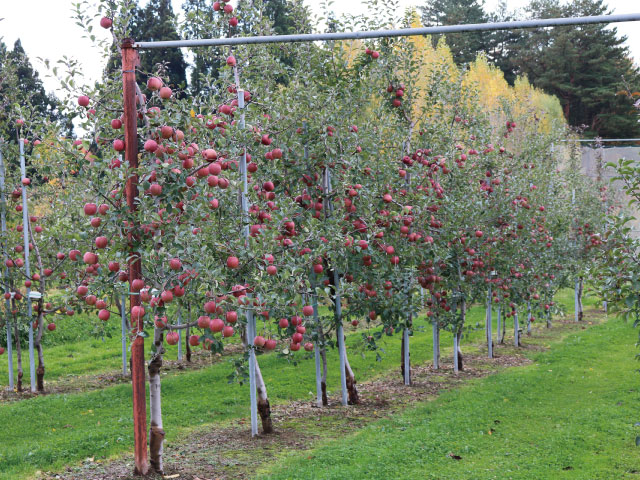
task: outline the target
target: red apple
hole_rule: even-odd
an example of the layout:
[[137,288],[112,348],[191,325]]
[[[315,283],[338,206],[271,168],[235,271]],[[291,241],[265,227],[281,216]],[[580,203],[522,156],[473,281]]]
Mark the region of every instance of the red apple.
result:
[[179,333],[177,332],[171,332],[167,333],[166,338],[167,344],[172,345],[176,345],[179,341]]
[[85,215],[90,216],[96,214],[97,210],[97,205],[94,203],[88,203],[84,205],[84,211]]
[[163,83],[161,79],[157,77],[150,77],[147,82],[147,87],[148,89],[154,91],[159,90],[163,87],[162,86]]
[[237,312],[233,311],[230,311],[226,313],[226,319],[227,323],[229,323],[233,324],[237,322]]
[[216,333],[222,331],[224,327],[224,322],[219,318],[215,318],[210,321],[209,328],[212,332]]
[[239,261],[237,257],[233,256],[229,256],[227,259],[226,263],[228,268],[235,269],[239,267]]

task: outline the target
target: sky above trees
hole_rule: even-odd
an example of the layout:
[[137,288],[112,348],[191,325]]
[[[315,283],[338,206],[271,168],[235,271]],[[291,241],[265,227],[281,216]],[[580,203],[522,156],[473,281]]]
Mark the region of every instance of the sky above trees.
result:
[[[41,63],[36,58],[47,58],[53,61],[64,55],[78,59],[83,64],[86,81],[90,82],[99,76],[104,66],[87,39],[80,38],[81,32],[71,18],[71,3],[67,0],[24,0],[20,2],[3,2],[0,25],[0,38],[10,47],[19,37],[26,52],[36,69],[40,71],[45,88],[49,91],[55,90],[56,81],[46,78]],[[629,37],[628,44],[636,63],[640,64],[640,29],[638,24],[629,23],[616,25],[618,32]],[[334,2],[333,8],[337,14],[356,14],[365,13],[366,9],[357,0],[351,1]],[[609,0],[609,5],[618,13],[632,13],[640,11],[637,0]],[[423,0],[397,0],[400,8],[423,5]],[[509,0],[508,5],[510,9],[519,8],[527,4],[528,0]],[[304,0],[317,15],[321,13],[318,1]],[[174,11],[178,14],[182,11],[181,7],[185,0],[172,0]],[[500,0],[486,0],[486,9],[490,11],[495,9]],[[97,31],[98,35],[108,36],[107,32]],[[237,0],[232,0],[233,5]],[[147,3],[141,0],[141,4]]]

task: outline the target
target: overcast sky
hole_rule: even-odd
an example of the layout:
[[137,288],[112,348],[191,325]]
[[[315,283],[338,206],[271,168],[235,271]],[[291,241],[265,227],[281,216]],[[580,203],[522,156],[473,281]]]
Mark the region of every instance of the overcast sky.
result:
[[[81,31],[70,18],[71,0],[0,0],[0,18],[4,18],[0,23],[0,36],[7,45],[12,46],[16,39],[20,38],[28,55],[38,70],[43,71],[36,57],[47,58],[54,61],[65,55],[76,58],[84,65],[85,75],[88,79],[94,79],[98,77],[103,67],[89,42],[80,39]],[[636,63],[640,63],[640,23],[623,23],[616,25],[619,32],[629,37],[628,44]],[[640,0],[609,0],[609,6],[617,13],[631,13],[640,12]],[[358,0],[340,0],[334,3],[334,9],[338,14],[345,13],[359,14],[364,13],[365,9]],[[423,4],[423,0],[398,0],[402,8]],[[509,8],[520,8],[527,4],[529,0],[508,0]],[[46,89],[50,91],[56,89],[56,81],[43,78]],[[317,14],[319,1],[304,0]],[[486,0],[487,10],[492,10],[498,4],[498,0]],[[172,0],[176,12],[181,11],[182,0]],[[107,36],[105,30],[97,33]],[[234,5],[237,0],[231,0]]]

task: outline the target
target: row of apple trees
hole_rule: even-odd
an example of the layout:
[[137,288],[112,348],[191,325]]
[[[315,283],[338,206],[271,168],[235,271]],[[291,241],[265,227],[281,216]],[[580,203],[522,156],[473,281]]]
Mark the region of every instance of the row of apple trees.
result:
[[[342,351],[347,402],[359,403],[356,377],[344,348],[343,324],[367,324],[361,332],[366,349],[374,351],[382,336],[402,336],[402,373],[410,384],[409,339],[420,316],[433,325],[436,346],[442,329],[453,332],[456,339],[456,368],[463,368],[461,342],[469,306],[487,301],[507,319],[530,307],[530,319],[549,317],[555,292],[580,277],[599,243],[602,205],[597,187],[584,181],[552,147],[566,136],[564,123],[526,98],[515,96],[488,110],[482,100],[480,85],[455,66],[444,44],[434,50],[425,39],[409,37],[376,41],[256,45],[198,51],[206,60],[225,64],[216,74],[203,75],[208,94],[197,96],[167,82],[163,64],[152,72],[138,72],[139,90],[136,94],[138,168],[127,162],[121,71],[107,71],[99,82],[81,87],[69,62],[56,71],[83,136],[75,140],[62,138],[56,126],[16,111],[22,134],[32,146],[27,154],[34,180],[26,186],[32,206],[41,213],[30,222],[32,272],[25,272],[18,211],[10,201],[22,178],[8,175],[6,212],[9,228],[2,241],[9,273],[5,285],[12,304],[4,316],[27,328],[33,323],[39,341],[53,318],[88,310],[96,323],[114,321],[123,294],[140,300],[131,310],[131,323],[144,322],[145,330],[134,335],[150,337],[151,459],[153,469],[162,471],[162,426],[159,383],[163,352],[178,341],[178,330],[190,327],[189,344],[220,353],[229,342],[241,343],[246,354],[277,350],[287,358],[316,349],[321,363],[321,400],[326,401],[326,349],[336,346]],[[273,33],[258,0],[238,13],[219,7],[211,27],[231,34],[251,19],[250,35]],[[122,40],[128,36],[128,3],[102,2],[99,11],[114,39],[96,43],[105,58],[117,58]],[[388,11],[375,20],[360,18],[339,27],[380,28],[417,21]],[[265,433],[272,430],[267,386],[257,364],[258,409]],[[23,305],[27,282],[42,293],[29,319]],[[78,21],[93,29],[97,21],[87,10],[77,12]],[[136,175],[135,205],[127,202],[126,184]],[[5,140],[6,156],[17,156],[16,138]],[[138,262],[142,278],[129,281],[131,260]],[[44,377],[44,357],[39,346],[38,375]],[[178,316],[190,311],[192,322],[178,324]],[[243,375],[245,362],[236,365]]]

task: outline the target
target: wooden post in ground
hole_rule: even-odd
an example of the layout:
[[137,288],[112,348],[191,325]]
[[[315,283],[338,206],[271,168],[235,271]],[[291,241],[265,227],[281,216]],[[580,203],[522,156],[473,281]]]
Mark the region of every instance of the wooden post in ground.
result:
[[[147,442],[144,341],[143,337],[138,334],[144,330],[144,320],[142,315],[133,315],[135,307],[140,307],[140,296],[130,291],[130,314],[133,339],[131,346],[131,369],[133,397],[134,441],[135,472],[140,475],[146,475],[149,470]],[[123,96],[125,139],[125,159],[128,164],[129,172],[125,188],[127,203],[131,212],[135,212],[138,186],[138,176],[135,172],[138,166],[137,110],[136,105],[136,79],[135,70],[139,63],[138,51],[133,48],[134,41],[130,39],[124,39],[121,46],[123,81]],[[129,286],[134,280],[142,278],[140,254],[135,248],[137,233],[137,226],[134,222],[130,227],[128,234],[129,251],[127,252],[129,273]]]

